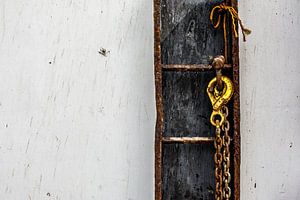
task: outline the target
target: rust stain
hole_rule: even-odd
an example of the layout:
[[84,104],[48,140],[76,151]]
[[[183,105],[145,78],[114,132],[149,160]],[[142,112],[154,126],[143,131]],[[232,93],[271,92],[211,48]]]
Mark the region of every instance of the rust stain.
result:
[[197,144],[206,143],[210,143],[214,141],[214,138],[212,137],[163,137],[162,142],[165,143],[175,143],[192,144]]
[[[162,65],[162,69],[164,70],[175,71],[208,71],[213,69],[214,68],[210,65],[205,64],[201,64],[183,65],[170,64],[166,65]],[[233,67],[229,64],[224,64],[223,70],[224,69],[230,69]]]
[[[233,71],[233,75],[234,91],[235,91],[233,99],[233,110],[234,132],[233,138],[234,156],[234,164],[233,162],[234,168],[234,200],[240,200],[240,154],[241,156],[240,149],[240,100],[239,79],[239,47],[238,38],[232,37],[232,57]],[[237,11],[238,13],[238,0],[229,0],[229,2]],[[233,29],[231,35],[232,36],[233,34]]]
[[162,200],[162,166],[161,168],[162,162],[162,141],[163,123],[163,119],[162,85],[162,75],[161,56],[161,52],[160,39],[161,35],[160,28],[160,0],[154,0],[154,58],[155,72],[154,70],[155,76],[155,83],[156,103],[157,117],[156,117],[155,140],[155,200]]

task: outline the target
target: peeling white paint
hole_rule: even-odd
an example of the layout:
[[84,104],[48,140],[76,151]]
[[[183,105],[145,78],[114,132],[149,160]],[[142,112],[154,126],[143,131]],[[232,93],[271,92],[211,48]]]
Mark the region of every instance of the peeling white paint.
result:
[[241,17],[248,26],[252,28],[253,32],[248,38],[246,43],[241,42],[240,54],[241,60],[241,108],[242,119],[241,123],[242,145],[242,162],[241,173],[242,189],[241,194],[242,200],[275,200],[300,199],[300,136],[299,132],[300,128],[300,59],[299,55],[300,37],[300,0],[294,0],[286,1],[269,0],[265,1],[240,1],[240,9]]
[[[153,198],[153,147],[155,118],[154,99],[152,2],[147,1],[61,0],[57,1],[47,0],[20,1],[16,0],[1,0],[0,5],[0,101],[0,200],[7,200],[47,200],[74,200],[107,199],[112,200]],[[102,47],[110,51],[106,57],[97,53]]]

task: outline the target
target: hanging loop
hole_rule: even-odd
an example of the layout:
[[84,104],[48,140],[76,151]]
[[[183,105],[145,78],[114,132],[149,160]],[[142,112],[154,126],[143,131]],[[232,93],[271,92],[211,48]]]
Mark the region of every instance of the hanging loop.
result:
[[[234,7],[233,6],[229,6],[224,3],[221,3],[221,4],[214,6],[210,13],[210,20],[216,30],[220,25],[222,22],[223,29],[224,49],[225,60],[227,61],[228,53],[228,49],[227,30],[227,16],[229,15],[231,19],[231,24],[235,39],[236,38],[238,38],[238,28],[237,24],[239,24],[241,28],[243,36],[243,40],[246,41],[246,35],[249,35],[251,32],[251,30],[244,27],[242,21],[239,17],[238,13]],[[214,19],[214,16],[216,15],[217,20],[215,23]]]
[[[230,13],[229,14],[231,18],[234,35],[237,39],[238,36],[238,33],[236,24],[237,22],[240,26],[243,34],[243,40],[246,41],[246,35],[249,35],[251,32],[251,30],[244,27],[244,26],[241,19],[239,17],[238,13],[234,7],[233,6],[229,6],[224,3],[222,3],[218,5],[213,7],[210,14],[210,20],[215,28],[217,28],[219,27],[221,22],[222,14],[224,15],[223,23],[224,33],[225,35],[226,29],[226,13]],[[216,11],[217,13],[217,22],[215,23],[213,19]]]

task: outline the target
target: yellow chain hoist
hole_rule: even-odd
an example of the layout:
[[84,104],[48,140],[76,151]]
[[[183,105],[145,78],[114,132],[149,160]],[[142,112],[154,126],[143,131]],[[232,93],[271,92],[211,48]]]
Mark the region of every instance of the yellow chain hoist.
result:
[[221,71],[222,67],[224,66],[225,60],[224,56],[219,56],[214,59],[213,63],[213,67],[217,70],[217,76],[210,81],[207,88],[207,93],[211,101],[213,110],[210,119],[211,124],[216,127],[214,146],[216,151],[214,156],[215,168],[215,181],[216,179],[215,198],[217,200],[229,200],[231,196],[231,190],[229,184],[231,179],[230,170],[230,137],[229,133],[230,125],[229,121],[227,120],[228,114],[228,109],[226,105],[229,101],[234,93],[233,84],[231,80],[227,76],[222,76]]
[[[216,180],[215,197],[216,200],[229,200],[231,196],[231,190],[229,185],[231,180],[230,169],[230,143],[231,139],[229,134],[230,124],[227,119],[228,115],[228,108],[226,105],[232,97],[234,90],[232,81],[227,77],[222,75],[221,70],[227,60],[228,53],[227,28],[227,20],[230,15],[232,30],[234,37],[238,38],[238,24],[240,25],[244,41],[246,41],[246,35],[250,35],[251,30],[244,27],[241,19],[239,18],[238,13],[234,7],[230,6],[224,2],[213,7],[210,14],[210,20],[216,30],[222,22],[224,45],[224,56],[219,56],[215,58],[212,65],[216,70],[216,77],[211,80],[208,85],[207,90],[208,95],[212,104],[213,110],[210,119],[211,124],[216,127],[214,144],[215,150],[214,160],[215,164],[215,182]],[[216,18],[216,23],[214,20]]]

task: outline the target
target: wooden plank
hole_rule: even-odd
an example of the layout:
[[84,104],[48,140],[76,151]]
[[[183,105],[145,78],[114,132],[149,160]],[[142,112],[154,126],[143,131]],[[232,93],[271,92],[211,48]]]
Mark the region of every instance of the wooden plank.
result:
[[165,115],[164,116],[164,129],[163,136],[168,137],[203,137],[201,136],[208,137],[213,135],[214,129],[209,121],[212,108],[210,101],[206,93],[206,88],[208,83],[214,76],[216,72],[210,71],[207,72],[163,72],[163,106]]
[[214,167],[214,163],[213,159],[214,151],[213,145],[207,144],[191,144],[187,145],[181,144],[169,144],[165,145],[164,144],[163,159],[168,161],[168,165],[164,164],[163,167],[163,200],[187,200],[214,199],[214,192],[215,184],[213,170],[206,170]]
[[[233,130],[233,156],[232,154],[233,160],[233,168],[234,166],[233,175],[233,185],[234,187],[233,192],[233,196],[234,200],[240,200],[240,165],[241,149],[240,145],[241,141],[240,136],[240,98],[239,77],[239,42],[238,38],[233,38],[232,41],[232,52],[233,74],[234,91],[235,91],[233,98],[233,119],[234,123]],[[238,1],[236,0],[231,0],[231,4],[238,12]],[[232,33],[233,35],[233,29],[232,31],[231,35]]]
[[213,5],[223,2],[220,0],[199,0],[201,1],[195,0],[178,1],[170,0],[161,0],[161,36],[162,64],[209,64],[216,55],[223,54],[223,33],[221,29],[217,30],[214,29],[209,19],[209,15]]
[[[190,144],[186,144],[186,147],[167,144],[162,145],[162,143],[176,142],[177,143],[193,142],[195,138],[210,137],[214,136],[214,127],[211,126],[209,119],[211,112],[211,105],[206,93],[206,88],[208,83],[215,75],[210,66],[213,57],[224,53],[223,40],[223,31],[214,29],[209,20],[209,14],[212,6],[222,1],[203,1],[186,0],[188,1],[155,0],[155,9],[160,8],[161,16],[157,16],[158,12],[155,12],[155,57],[159,55],[160,62],[155,62],[156,68],[156,76],[159,80],[159,84],[157,91],[161,92],[157,97],[158,119],[156,137],[156,200],[169,199],[214,199],[213,195],[201,194],[190,186],[194,184],[201,188],[205,188],[205,183],[199,182],[192,178],[188,181],[185,179],[195,172],[199,172],[197,174],[201,180],[205,180],[209,178],[214,181],[214,164],[208,167],[209,160],[213,158],[213,146],[208,143],[200,148],[196,148]],[[230,186],[234,192],[232,195],[234,199],[239,199],[239,128],[238,130],[239,122],[239,102],[235,98],[239,98],[238,83],[238,68],[236,62],[238,59],[238,50],[236,40],[232,40],[230,33],[231,29],[227,29],[228,38],[229,45],[228,49],[229,53],[227,62],[234,63],[233,70],[230,63],[224,67],[228,70],[222,73],[231,78],[235,78],[234,82],[236,91],[233,101],[229,103],[230,117],[230,121],[236,129],[230,133],[234,141],[237,137],[237,141],[230,147],[234,153],[231,171],[233,178]],[[200,162],[204,169],[197,165],[193,164],[195,155],[201,155]],[[170,173],[171,167],[185,175]],[[197,145],[202,143],[200,138]],[[190,163],[183,166],[182,163]],[[208,178],[207,174],[212,174]]]
[[156,110],[157,114],[156,118],[155,137],[155,200],[162,200],[162,141],[163,121],[163,117],[162,92],[162,73],[161,60],[160,33],[161,33],[160,28],[160,4],[161,6],[160,0],[154,0],[154,55],[154,59],[155,71],[154,69],[155,77],[155,84],[156,106]]

